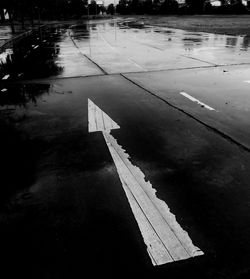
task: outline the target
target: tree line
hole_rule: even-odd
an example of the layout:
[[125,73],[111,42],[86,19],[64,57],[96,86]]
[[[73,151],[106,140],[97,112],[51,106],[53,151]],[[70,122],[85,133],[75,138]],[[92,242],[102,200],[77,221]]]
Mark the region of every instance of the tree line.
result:
[[26,18],[37,19],[39,16],[45,19],[64,19],[81,17],[83,15],[94,14],[102,12],[102,7],[96,4],[96,1],[92,0],[88,5],[88,0],[0,0],[0,15],[2,23],[5,19],[4,10],[6,10],[10,18],[21,19]]
[[184,14],[236,14],[249,13],[248,8],[244,5],[243,5],[241,0],[221,0],[221,5],[216,7],[211,4],[210,0],[186,0],[185,3],[179,4],[178,0],[143,0],[145,1],[137,0],[120,0],[118,5],[116,7],[116,12],[122,14]]
[[[7,17],[10,22],[14,32],[14,21],[20,21],[24,27],[25,21],[30,20],[32,27],[34,24],[34,20],[46,19],[51,20],[57,20],[76,19],[80,18],[85,15],[94,15],[106,12],[106,8],[102,5],[97,5],[96,1],[92,0],[89,4],[87,0],[0,0],[0,22],[4,23]],[[112,12],[112,7],[109,7],[108,11]]]
[[237,14],[249,12],[247,8],[242,4],[241,0],[220,0],[222,5],[219,7],[213,7],[209,0],[186,0],[184,4],[180,4],[175,0],[120,0],[117,5],[111,4],[106,8],[102,5],[97,5],[96,1],[92,0],[89,4],[87,0],[0,0],[0,18],[1,22],[5,21],[6,16],[5,12],[7,12],[14,33],[14,20],[18,20],[24,25],[25,20],[29,19],[32,25],[34,25],[34,19],[71,19],[80,18],[85,15],[94,15],[102,13],[115,14],[113,13],[124,14],[191,14],[214,13],[233,13]]

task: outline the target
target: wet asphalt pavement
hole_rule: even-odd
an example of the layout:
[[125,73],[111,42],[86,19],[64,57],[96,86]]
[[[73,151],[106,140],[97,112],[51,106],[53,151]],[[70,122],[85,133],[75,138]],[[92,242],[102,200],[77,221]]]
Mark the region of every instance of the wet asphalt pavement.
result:
[[[6,279],[23,275],[27,278],[88,278],[133,276],[163,278],[248,278],[250,273],[250,173],[249,109],[250,69],[249,38],[198,33],[148,26],[128,20],[117,20],[89,21],[83,24],[45,28],[29,37],[18,42],[0,54],[0,119],[2,152],[0,214],[0,242],[3,270],[7,271]],[[131,162],[140,168],[156,190],[158,198],[166,202],[182,228],[186,230],[194,243],[204,252],[204,256],[157,267],[153,267],[136,221],[131,210],[102,133],[88,133],[88,98],[109,115],[121,128],[110,132],[130,156]],[[190,95],[191,99],[184,96],[181,92]]]

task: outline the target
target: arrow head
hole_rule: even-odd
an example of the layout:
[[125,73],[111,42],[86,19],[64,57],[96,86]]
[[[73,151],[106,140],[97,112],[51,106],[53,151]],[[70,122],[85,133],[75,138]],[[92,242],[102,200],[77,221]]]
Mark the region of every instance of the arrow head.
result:
[[118,129],[121,127],[114,121],[103,111],[95,104],[89,99],[88,100],[88,129],[89,133],[93,132],[102,131],[109,131],[113,129]]

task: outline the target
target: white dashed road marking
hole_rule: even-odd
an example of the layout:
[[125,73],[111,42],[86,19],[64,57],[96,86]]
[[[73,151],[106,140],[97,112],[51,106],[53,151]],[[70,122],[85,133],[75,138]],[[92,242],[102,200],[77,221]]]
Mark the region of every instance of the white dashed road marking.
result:
[[119,125],[115,122],[104,112],[90,100],[88,100],[88,122],[89,132],[101,131],[102,132],[118,173],[119,177],[133,213],[137,222],[147,248],[148,253],[151,259],[153,265],[160,265],[193,257],[203,255],[203,253],[198,247],[194,246],[186,231],[184,231],[178,223],[165,202],[157,198],[155,190],[149,181],[145,182],[145,176],[141,170],[130,162],[129,156],[110,133],[111,129],[120,129]]
[[201,102],[197,99],[193,97],[185,92],[180,92],[180,94],[194,102],[198,103],[198,104],[207,109],[213,111],[215,111],[215,109]]

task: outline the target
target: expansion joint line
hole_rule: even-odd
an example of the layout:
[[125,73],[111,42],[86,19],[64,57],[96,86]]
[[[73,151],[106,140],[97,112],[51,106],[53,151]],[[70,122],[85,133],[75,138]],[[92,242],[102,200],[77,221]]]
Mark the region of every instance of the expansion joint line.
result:
[[185,55],[180,55],[182,56],[186,58],[187,58],[197,61],[209,64],[216,67],[217,65],[218,67],[218,64],[211,62],[196,58],[191,56]]
[[233,138],[229,135],[218,129],[208,124],[189,113],[183,109],[182,109],[175,105],[167,101],[163,98],[149,90],[145,88],[141,85],[135,82],[123,74],[120,74],[121,76],[127,80],[143,90],[148,93],[154,96],[162,101],[171,107],[183,113],[187,116],[191,118],[207,128],[215,133],[219,135],[228,141],[236,145],[245,151],[250,152],[250,148],[242,143],[239,142]]
[[108,73],[99,65],[88,56],[86,54],[82,53],[80,49],[71,35],[70,30],[68,30],[68,34],[75,47],[76,47],[78,51],[82,56],[86,58],[95,65],[106,75],[108,75]]

